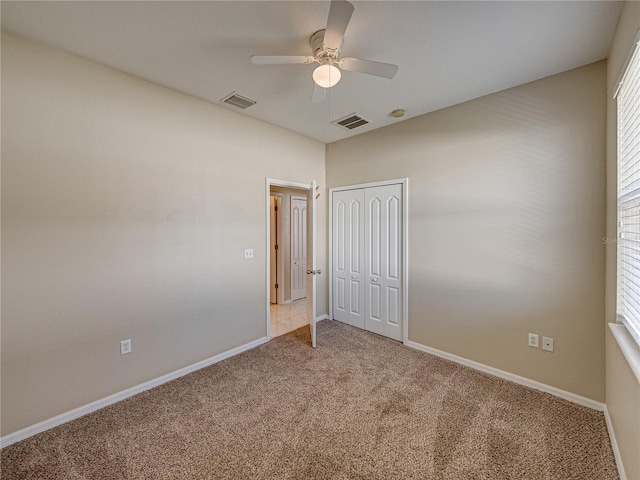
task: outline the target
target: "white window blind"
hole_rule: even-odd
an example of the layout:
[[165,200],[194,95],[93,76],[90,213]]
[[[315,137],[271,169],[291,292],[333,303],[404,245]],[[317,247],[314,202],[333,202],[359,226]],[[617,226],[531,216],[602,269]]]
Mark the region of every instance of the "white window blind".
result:
[[618,286],[618,295],[617,308],[618,318],[627,328],[636,341],[640,344],[640,51],[638,39],[626,65],[617,89],[617,100],[618,177],[618,268],[617,272]]

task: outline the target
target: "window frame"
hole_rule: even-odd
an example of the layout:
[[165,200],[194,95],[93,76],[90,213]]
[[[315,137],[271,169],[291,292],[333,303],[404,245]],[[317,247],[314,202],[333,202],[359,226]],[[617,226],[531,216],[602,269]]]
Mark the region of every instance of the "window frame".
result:
[[[638,31],[630,52],[622,69],[613,96],[616,101],[616,145],[617,149],[616,168],[617,187],[616,198],[617,223],[616,262],[616,320],[623,324],[636,343],[640,346],[640,259],[636,258],[637,265],[626,261],[633,256],[628,250],[634,250],[630,243],[636,242],[636,257],[640,256],[640,172],[640,120],[640,31]],[[631,153],[627,156],[623,143],[627,136],[637,139]],[[627,125],[621,124],[624,120],[623,115],[628,113],[630,107],[632,111],[631,135]],[[626,99],[626,88],[633,88],[631,101],[621,105]],[[636,210],[630,215],[626,215],[631,209]],[[638,222],[636,223],[627,221],[627,218]],[[630,289],[629,284],[635,284]]]

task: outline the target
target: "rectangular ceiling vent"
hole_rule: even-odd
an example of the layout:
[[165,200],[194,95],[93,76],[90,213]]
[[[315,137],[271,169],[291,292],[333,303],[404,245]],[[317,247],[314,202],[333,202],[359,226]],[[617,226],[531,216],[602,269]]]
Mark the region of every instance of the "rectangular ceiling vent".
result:
[[246,109],[256,104],[257,102],[241,95],[236,92],[232,92],[231,94],[221,100],[222,102],[233,106],[242,109]]
[[347,129],[352,130],[370,123],[370,121],[364,118],[360,114],[354,113],[336,121],[331,122],[339,126]]

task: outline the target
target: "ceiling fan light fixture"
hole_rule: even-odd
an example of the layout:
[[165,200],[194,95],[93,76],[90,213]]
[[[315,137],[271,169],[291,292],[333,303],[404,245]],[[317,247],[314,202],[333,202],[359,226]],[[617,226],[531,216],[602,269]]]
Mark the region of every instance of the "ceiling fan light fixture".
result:
[[329,64],[323,64],[316,68],[313,73],[313,79],[315,83],[319,86],[323,88],[330,88],[336,85],[340,81],[341,77],[341,73],[339,69],[333,65]]

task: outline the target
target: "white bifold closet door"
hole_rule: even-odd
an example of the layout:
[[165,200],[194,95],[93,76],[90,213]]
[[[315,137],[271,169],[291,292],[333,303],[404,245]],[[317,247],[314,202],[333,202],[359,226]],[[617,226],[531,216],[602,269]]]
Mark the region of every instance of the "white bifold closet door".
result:
[[401,276],[402,254],[401,227],[402,211],[401,213],[402,186],[398,184],[365,189],[365,245],[364,249],[365,267],[365,329],[398,340],[402,340],[402,309]]
[[402,340],[402,195],[402,184],[389,185],[333,192],[333,239],[334,319],[398,340]]
[[339,320],[353,326],[364,328],[364,277],[364,189],[333,192],[333,247],[334,319]]

